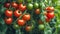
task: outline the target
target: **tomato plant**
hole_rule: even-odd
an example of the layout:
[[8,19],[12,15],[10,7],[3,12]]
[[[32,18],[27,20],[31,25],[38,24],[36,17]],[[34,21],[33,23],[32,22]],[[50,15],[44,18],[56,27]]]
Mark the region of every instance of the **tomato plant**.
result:
[[13,19],[11,18],[5,18],[5,23],[9,25],[12,24]]
[[12,10],[8,10],[8,8],[5,12],[5,15],[8,17],[12,17],[13,13]]
[[18,10],[15,10],[14,12],[14,16],[17,17],[21,16],[22,14],[22,12]]
[[19,26],[24,26],[26,22],[23,20],[19,19],[17,22]]
[[19,10],[23,11],[22,12],[26,10],[26,5],[23,5],[22,3],[20,4],[19,5]]
[[23,15],[22,19],[26,21],[30,20],[30,14],[27,14]]

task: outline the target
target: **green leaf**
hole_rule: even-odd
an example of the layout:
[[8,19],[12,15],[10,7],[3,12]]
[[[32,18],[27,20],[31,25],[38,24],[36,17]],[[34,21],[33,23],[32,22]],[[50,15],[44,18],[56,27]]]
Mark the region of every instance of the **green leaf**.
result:
[[5,24],[4,20],[1,18],[0,19],[0,24]]
[[48,23],[45,23],[45,25],[44,34],[52,34],[52,30]]
[[5,12],[6,8],[2,6],[1,6],[0,10],[0,14],[3,14]]

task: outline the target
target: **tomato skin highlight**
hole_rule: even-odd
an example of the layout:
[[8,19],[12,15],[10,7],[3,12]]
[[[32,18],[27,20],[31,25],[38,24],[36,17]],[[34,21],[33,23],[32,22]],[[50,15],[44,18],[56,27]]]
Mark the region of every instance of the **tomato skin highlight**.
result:
[[7,10],[6,9],[5,14],[7,17],[12,17],[13,13],[11,10]]
[[13,19],[11,18],[5,18],[5,23],[9,25],[12,24]]
[[17,22],[19,26],[24,26],[26,22],[23,20],[18,20]]
[[18,18],[18,17],[22,15],[22,12],[18,10],[15,10],[14,12],[14,16]]

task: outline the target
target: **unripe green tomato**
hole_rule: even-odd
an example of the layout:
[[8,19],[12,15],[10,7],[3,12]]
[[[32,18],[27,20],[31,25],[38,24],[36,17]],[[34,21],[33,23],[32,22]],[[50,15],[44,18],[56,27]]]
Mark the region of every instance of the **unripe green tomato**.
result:
[[14,29],[19,29],[19,25],[15,24],[13,26]]
[[38,26],[39,30],[44,30],[44,26],[45,25],[41,24]]
[[27,2],[31,2],[33,0],[27,0]]
[[28,10],[32,10],[33,8],[33,4],[29,3],[28,5],[27,3],[27,8]]
[[18,3],[21,3],[25,0],[17,0]]
[[36,10],[39,6],[39,5],[36,1],[33,5]]

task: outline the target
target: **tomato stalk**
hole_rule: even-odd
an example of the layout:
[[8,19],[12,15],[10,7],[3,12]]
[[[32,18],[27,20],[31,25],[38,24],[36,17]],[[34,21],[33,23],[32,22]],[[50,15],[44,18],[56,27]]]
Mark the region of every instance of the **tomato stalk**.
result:
[[[22,18],[23,15],[26,14],[27,10],[20,16],[18,16],[20,17],[16,19],[13,23],[15,23],[18,19]],[[17,31],[16,29],[16,34],[19,33],[17,34],[22,34],[19,28]]]
[[22,18],[23,15],[26,14],[27,10],[25,10],[25,12],[20,16],[12,23],[15,23],[18,19]]

